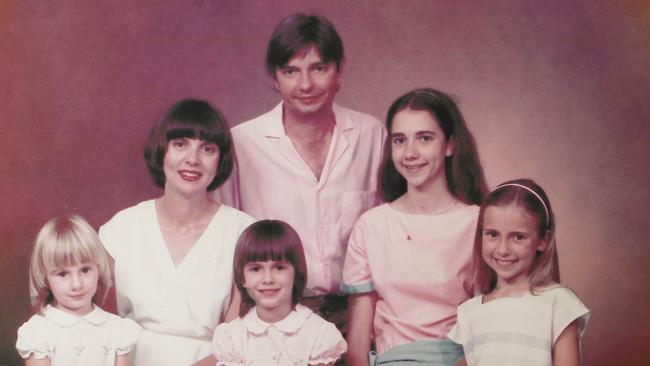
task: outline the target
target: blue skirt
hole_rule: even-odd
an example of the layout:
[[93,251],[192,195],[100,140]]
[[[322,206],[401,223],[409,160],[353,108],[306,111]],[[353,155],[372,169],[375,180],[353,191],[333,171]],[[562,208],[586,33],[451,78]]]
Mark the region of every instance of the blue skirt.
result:
[[381,365],[394,366],[426,365],[445,366],[453,366],[456,361],[464,355],[461,345],[457,344],[450,340],[446,339],[440,340],[422,340],[394,347],[379,356],[372,350],[369,354],[369,361],[370,366],[377,366]]

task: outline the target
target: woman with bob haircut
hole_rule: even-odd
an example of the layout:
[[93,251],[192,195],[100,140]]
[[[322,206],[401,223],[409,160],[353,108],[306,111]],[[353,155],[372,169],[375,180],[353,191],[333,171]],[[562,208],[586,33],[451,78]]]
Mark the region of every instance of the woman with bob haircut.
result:
[[[456,305],[473,296],[472,245],[481,201],[487,189],[475,143],[456,104],[446,93],[428,88],[412,90],[398,98],[389,109],[385,122],[390,137],[386,140],[380,175],[380,191],[387,202],[364,213],[356,223],[351,235],[344,264],[342,290],[350,294],[347,365],[415,364],[451,365],[462,356],[462,348],[445,338],[456,319]],[[373,333],[377,351],[369,354]]]
[[188,365],[209,356],[211,339],[214,330],[220,322],[236,317],[240,299],[232,284],[232,267],[234,250],[239,234],[254,221],[247,214],[212,200],[208,193],[221,185],[231,174],[234,157],[230,132],[224,117],[206,101],[187,99],[174,104],[152,129],[143,154],[153,182],[164,190],[162,196],[142,202],[119,212],[100,228],[99,234],[114,263],[117,304],[119,314],[135,321],[144,328],[135,349],[134,366],[152,365],[165,366]]

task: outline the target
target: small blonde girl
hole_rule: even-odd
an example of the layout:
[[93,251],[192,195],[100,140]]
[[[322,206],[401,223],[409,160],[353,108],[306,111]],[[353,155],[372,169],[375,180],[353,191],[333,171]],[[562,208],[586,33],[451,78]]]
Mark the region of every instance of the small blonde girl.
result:
[[105,365],[126,366],[130,364],[129,355],[140,332],[140,326],[134,322],[106,312],[94,303],[102,301],[111,285],[111,271],[108,257],[94,229],[81,217],[74,215],[69,217],[54,218],[45,224],[37,235],[30,265],[30,295],[36,314],[19,328],[16,347],[26,366],[46,366]]
[[560,284],[558,260],[554,235],[556,226],[553,212],[546,194],[542,188],[530,179],[519,179],[503,183],[491,192],[481,206],[474,244],[474,260],[476,283],[481,294],[465,302],[458,307],[457,323],[448,334],[450,339],[463,345],[465,357],[458,365],[536,365],[575,366],[580,364],[580,341],[585,331],[590,312],[572,290]]
[[214,355],[217,359],[217,365],[231,366],[240,365],[252,366],[281,365],[291,366],[312,365],[333,365],[347,349],[346,342],[335,326],[299,303],[307,281],[307,269],[301,240],[295,230],[287,223],[277,220],[263,220],[250,225],[242,234],[237,244],[234,257],[234,279],[242,299],[239,318],[229,323],[223,323],[216,328],[213,339]]

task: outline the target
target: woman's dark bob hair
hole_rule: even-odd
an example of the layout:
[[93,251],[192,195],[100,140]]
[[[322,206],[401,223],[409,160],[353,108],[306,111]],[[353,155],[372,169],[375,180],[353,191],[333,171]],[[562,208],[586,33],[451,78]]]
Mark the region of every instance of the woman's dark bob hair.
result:
[[215,177],[206,190],[212,191],[224,183],[229,177],[233,168],[234,155],[232,147],[232,139],[228,124],[222,114],[205,101],[193,99],[186,99],[178,102],[169,109],[164,117],[151,130],[147,144],[144,150],[144,157],[150,174],[155,184],[161,188],[165,188],[165,177],[163,167],[164,158],[170,141],[179,138],[194,138],[213,143],[217,145],[219,150],[219,159],[217,171]]
[[294,282],[292,292],[292,302],[293,308],[301,300],[307,281],[307,267],[302,243],[298,234],[288,223],[278,220],[262,220],[254,223],[243,231],[238,241],[234,254],[233,269],[234,281],[242,299],[239,313],[243,318],[255,304],[254,300],[250,297],[245,287],[244,271],[246,264],[251,262],[286,261],[294,267]]
[[445,163],[446,181],[450,193],[460,201],[466,204],[480,205],[487,192],[487,186],[474,139],[466,124],[464,119],[456,104],[446,93],[430,88],[424,88],[411,91],[398,98],[390,107],[386,119],[386,126],[389,136],[385,143],[382,163],[380,167],[379,178],[379,189],[384,199],[389,202],[393,201],[407,192],[407,182],[397,170],[392,159],[392,145],[390,136],[395,115],[402,110],[421,111],[428,112],[443,130],[446,141],[453,139],[454,146],[452,156],[446,158]]

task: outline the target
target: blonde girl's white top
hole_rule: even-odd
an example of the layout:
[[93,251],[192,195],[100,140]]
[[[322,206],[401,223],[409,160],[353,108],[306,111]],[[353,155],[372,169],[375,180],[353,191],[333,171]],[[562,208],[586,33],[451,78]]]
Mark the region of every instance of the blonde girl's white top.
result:
[[462,344],[468,365],[493,365],[506,366],[513,365],[552,366],[552,350],[557,339],[564,329],[574,321],[578,320],[579,338],[583,337],[590,315],[589,311],[572,290],[565,287],[557,285],[539,291],[536,296],[529,292],[520,297],[499,298],[482,304],[483,296],[477,296],[460,305],[458,309],[457,324],[450,330],[448,337],[456,343]]
[[123,355],[131,352],[141,331],[141,327],[131,320],[122,318],[110,313],[106,312],[96,305],[90,314],[80,317],[57,309],[51,306],[47,306],[42,315],[38,314],[33,316],[19,328],[16,347],[21,357],[26,359],[32,356],[37,359],[49,359],[52,366],[66,366],[113,365],[116,355]]
[[115,261],[115,281],[118,313],[135,321],[144,328],[134,351],[134,366],[178,366],[189,365],[210,354],[211,336],[229,306],[232,278],[234,249],[240,233],[254,221],[249,215],[222,204],[204,232],[178,266],[174,264],[165,245],[157,218],[154,200],[149,200],[119,212],[98,231],[104,245]]
[[238,318],[229,323],[220,324],[215,331],[213,339],[213,350],[219,366],[268,366],[272,365],[285,366],[296,366],[333,363],[347,351],[347,345],[341,334],[333,324],[323,319],[304,306],[298,304],[295,309],[284,319],[275,323],[267,323],[259,318],[254,307],[244,318]]

